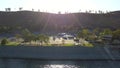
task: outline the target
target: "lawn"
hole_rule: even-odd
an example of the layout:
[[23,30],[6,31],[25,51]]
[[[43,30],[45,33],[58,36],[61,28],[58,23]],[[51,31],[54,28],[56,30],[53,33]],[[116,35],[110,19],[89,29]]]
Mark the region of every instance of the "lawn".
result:
[[17,46],[21,43],[15,42],[9,42],[9,43],[5,45],[9,46]]
[[[53,43],[53,45],[48,43],[49,44],[43,44],[43,46],[75,46],[75,44],[69,43],[58,45],[59,44],[54,45]],[[88,42],[85,42],[80,45],[79,46],[89,47],[93,47],[94,45]],[[21,43],[15,42],[9,42],[5,45],[8,46],[17,46]],[[35,44],[34,43],[34,45],[35,45]],[[2,46],[2,45],[1,44],[1,46]]]
[[63,46],[74,46],[74,44],[63,44]]
[[94,47],[94,45],[90,43],[84,43],[83,46],[88,47]]

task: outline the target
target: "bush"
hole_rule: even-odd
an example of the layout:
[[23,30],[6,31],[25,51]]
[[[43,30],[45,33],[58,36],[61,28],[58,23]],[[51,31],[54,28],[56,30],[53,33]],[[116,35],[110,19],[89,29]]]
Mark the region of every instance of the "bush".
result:
[[2,38],[1,45],[5,45],[9,42],[8,41],[5,37],[3,40]]

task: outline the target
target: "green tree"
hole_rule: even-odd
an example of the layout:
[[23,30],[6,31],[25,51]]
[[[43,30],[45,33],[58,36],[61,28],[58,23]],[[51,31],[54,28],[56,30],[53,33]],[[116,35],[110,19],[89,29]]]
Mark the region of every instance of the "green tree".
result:
[[112,31],[109,29],[104,29],[102,33],[104,34],[102,35],[112,35]]
[[87,39],[93,41],[97,40],[97,36],[95,34],[91,33],[90,33]]
[[103,31],[99,33],[99,37],[101,38],[106,35],[112,35],[113,32],[109,29],[104,29]]
[[113,32],[112,40],[116,39],[120,40],[120,29],[118,29]]
[[77,37],[79,38],[83,38],[87,39],[90,34],[90,33],[88,29],[84,29],[80,32],[78,32]]
[[15,36],[17,39],[21,38],[21,35],[20,34],[16,34]]
[[89,38],[93,40],[95,40],[99,38],[98,36],[100,32],[99,28],[95,28],[92,32]]
[[11,8],[7,8],[7,9],[10,13],[11,9]]
[[99,28],[95,28],[93,31],[93,34],[98,35],[99,33]]
[[20,11],[24,8],[20,7],[19,10]]
[[5,45],[9,42],[8,41],[5,37],[3,40],[2,38],[1,45]]
[[45,35],[41,34],[39,36],[38,34],[37,40],[39,40],[42,46],[43,43],[48,43],[49,41],[49,37]]
[[32,38],[34,37],[32,33],[27,29],[24,29],[22,32],[22,36],[21,36],[24,40],[25,42],[29,42],[34,39]]
[[59,14],[61,14],[60,10],[58,13]]

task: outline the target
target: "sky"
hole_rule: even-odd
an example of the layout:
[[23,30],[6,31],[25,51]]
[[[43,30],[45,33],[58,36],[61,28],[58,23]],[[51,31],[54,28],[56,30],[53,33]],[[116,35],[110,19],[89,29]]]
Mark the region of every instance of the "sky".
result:
[[63,13],[66,12],[77,12],[81,11],[82,13],[82,11],[91,10],[95,10],[110,11],[115,11],[120,10],[120,0],[0,0],[0,11],[5,11],[5,8],[11,8],[11,11],[18,11],[20,6],[21,8],[22,6],[23,10],[32,10],[32,7],[36,12],[39,8],[40,11],[45,12],[50,12],[55,13],[59,12],[59,11]]

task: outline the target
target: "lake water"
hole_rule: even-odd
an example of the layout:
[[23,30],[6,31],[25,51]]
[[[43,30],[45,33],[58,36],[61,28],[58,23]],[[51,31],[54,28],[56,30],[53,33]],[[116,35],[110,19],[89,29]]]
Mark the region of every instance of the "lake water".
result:
[[21,60],[17,59],[13,60],[14,59],[5,60],[7,59],[4,59],[0,60],[0,68],[120,68],[120,61],[94,61],[96,60],[92,61],[50,61],[36,60]]

